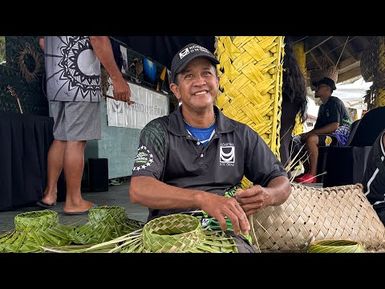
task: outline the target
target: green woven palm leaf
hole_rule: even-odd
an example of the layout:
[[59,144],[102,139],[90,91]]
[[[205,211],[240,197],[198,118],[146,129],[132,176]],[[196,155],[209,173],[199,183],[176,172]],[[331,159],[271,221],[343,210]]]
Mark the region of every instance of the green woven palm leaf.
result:
[[212,231],[202,228],[199,219],[191,215],[179,214],[175,214],[157,218],[147,223],[143,228],[106,242],[84,247],[71,248],[67,247],[63,249],[46,248],[48,252],[95,252],[147,253],[155,253],[159,252],[166,253],[182,253],[187,252],[191,253],[200,252],[210,252],[214,253],[225,252],[237,252],[237,248],[234,240],[224,232],[220,231]]
[[159,253],[210,252],[214,253],[225,252],[237,252],[237,248],[233,239],[220,231],[211,231],[203,229],[199,219],[190,215],[180,214],[174,214],[157,218],[151,221],[144,226],[141,236],[142,247],[138,242],[136,250],[132,250],[132,245],[122,249],[122,252],[148,252]]
[[144,249],[154,252],[179,252],[188,251],[196,247],[204,240],[205,236],[201,228],[199,220],[196,218],[191,218],[181,214],[177,214],[172,217],[162,217],[148,223],[143,230],[142,236],[143,240]]
[[102,206],[100,207],[92,208],[89,212],[89,220],[86,224],[75,227],[74,229],[70,231],[70,236],[73,243],[78,244],[96,244],[108,241],[126,234],[130,233],[143,227],[144,223],[134,220],[128,218],[123,207],[115,206]]
[[58,215],[56,212],[49,210],[43,210],[41,211],[34,211],[20,214],[16,216],[14,220],[15,226],[15,230],[11,231],[0,236],[0,252],[20,252],[24,253],[31,252],[39,252],[43,251],[42,246],[62,246],[70,244],[70,239],[68,234],[70,227],[68,226],[60,225],[58,221]]
[[364,247],[360,244],[354,241],[348,240],[322,240],[311,243],[307,251],[309,253],[361,253],[365,252],[365,251]]
[[[203,227],[204,228],[208,230],[217,231],[221,231],[221,228],[219,223],[218,220],[208,215],[206,212],[202,211],[195,211],[194,216],[195,216],[200,219],[200,221]],[[231,198],[235,197],[235,195],[238,189],[241,189],[241,184],[233,186],[224,193],[224,197]],[[227,228],[227,231],[233,231],[233,226],[230,219],[226,217],[225,219]],[[241,235],[247,239],[250,245],[251,243],[252,245],[252,239],[250,234],[245,234],[241,233]]]

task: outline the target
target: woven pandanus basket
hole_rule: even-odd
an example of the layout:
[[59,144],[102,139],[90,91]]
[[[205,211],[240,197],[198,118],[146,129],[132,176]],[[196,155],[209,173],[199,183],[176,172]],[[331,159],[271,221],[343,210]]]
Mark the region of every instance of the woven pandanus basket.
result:
[[58,215],[56,212],[49,210],[43,210],[41,211],[35,211],[19,214],[14,218],[15,229],[1,236],[0,237],[0,252],[26,253],[43,251],[42,246],[63,246],[70,243],[70,239],[68,235],[69,227],[59,224],[58,219]]
[[142,234],[142,241],[144,249],[143,252],[163,253],[172,252],[170,253],[195,252],[238,252],[234,241],[231,237],[226,236],[223,232],[219,231],[218,232],[205,230],[202,227],[198,218],[189,215],[179,214],[175,214],[157,218],[151,221],[144,226]]
[[293,184],[291,194],[284,204],[277,206],[265,208],[253,215],[254,229],[261,251],[306,251],[311,242],[325,239],[332,240],[350,240],[362,244],[368,251],[383,251],[385,247],[385,228],[372,207],[364,195],[361,184],[323,188],[317,188]]
[[70,231],[70,236],[73,243],[78,244],[94,244],[104,242],[132,232],[143,227],[144,223],[134,220],[128,218],[123,207],[115,206],[103,206],[90,209],[88,216],[89,220],[86,224],[76,227]]
[[183,214],[174,214],[154,219],[147,223],[143,228],[122,236],[116,238],[109,241],[93,245],[71,246],[58,248],[46,247],[45,250],[51,252],[72,252],[81,253],[86,252],[125,253],[193,253],[206,252],[217,253],[224,252],[228,253],[233,252],[238,252],[235,241],[232,237],[221,231],[212,231],[202,228],[200,221],[197,217]]
[[154,252],[181,252],[192,249],[204,240],[204,234],[201,228],[200,222],[197,218],[180,215],[175,215],[174,218],[164,217],[148,223],[145,227],[142,235],[144,248],[149,251]]

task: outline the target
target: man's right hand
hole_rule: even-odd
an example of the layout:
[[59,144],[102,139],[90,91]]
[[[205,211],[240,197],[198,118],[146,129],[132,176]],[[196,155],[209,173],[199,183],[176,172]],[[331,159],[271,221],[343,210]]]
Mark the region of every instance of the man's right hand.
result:
[[125,79],[122,77],[120,77],[116,79],[112,79],[113,91],[114,98],[115,100],[127,102],[128,104],[129,105],[133,103],[130,99],[131,95],[131,91],[129,86]]
[[235,198],[228,198],[214,194],[205,192],[200,199],[200,208],[208,214],[218,220],[220,226],[223,231],[226,231],[227,227],[225,217],[227,217],[230,219],[233,226],[234,233],[238,235],[241,232],[245,234],[248,234],[250,230],[250,225],[247,217],[240,205]]

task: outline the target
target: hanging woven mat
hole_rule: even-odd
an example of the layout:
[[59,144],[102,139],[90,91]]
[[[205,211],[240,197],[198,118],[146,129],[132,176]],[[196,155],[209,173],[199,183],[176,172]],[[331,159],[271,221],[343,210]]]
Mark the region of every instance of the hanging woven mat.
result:
[[279,155],[279,148],[280,144],[279,133],[281,113],[282,93],[282,76],[284,48],[284,36],[219,36],[216,43],[217,47],[215,53],[220,62],[218,72],[219,82],[222,92],[218,95],[216,103],[226,116],[247,125],[259,134],[276,156]]
[[70,227],[58,224],[58,213],[50,210],[43,210],[41,211],[35,211],[19,214],[14,218],[15,230],[9,232],[1,236],[0,237],[0,252],[19,252],[23,253],[43,251],[41,246],[61,246],[69,244],[70,240],[68,234]]
[[90,209],[88,216],[89,220],[86,224],[76,227],[70,231],[70,236],[73,243],[78,244],[95,244],[105,242],[126,234],[130,233],[143,227],[144,223],[136,220],[129,219],[127,216],[124,208],[117,206],[102,206]]
[[255,233],[262,251],[305,251],[311,242],[325,239],[338,240],[351,240],[360,243],[369,251],[385,250],[385,228],[372,207],[364,195],[361,184],[323,188],[315,188],[292,183],[292,192],[287,201],[279,206],[265,208],[253,215]]

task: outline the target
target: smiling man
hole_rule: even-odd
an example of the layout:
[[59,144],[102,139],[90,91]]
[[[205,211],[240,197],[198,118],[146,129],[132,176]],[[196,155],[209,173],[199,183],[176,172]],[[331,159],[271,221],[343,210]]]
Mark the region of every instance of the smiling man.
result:
[[[291,189],[285,170],[258,134],[245,125],[224,116],[214,104],[218,93],[219,85],[216,69],[218,61],[209,50],[196,44],[189,44],[180,50],[173,58],[171,68],[170,88],[181,104],[177,110],[169,115],[151,121],[141,132],[139,147],[133,170],[129,194],[132,202],[141,204],[149,208],[148,220],[173,213],[201,210],[218,220],[222,230],[226,230],[226,218],[230,219],[235,234],[234,238],[238,246],[239,252],[254,252],[253,248],[238,233],[249,233],[250,227],[247,217],[263,207],[282,204],[288,197]],[[238,192],[235,198],[226,198],[224,195],[227,190],[239,184],[244,175],[255,184],[252,188]]]

